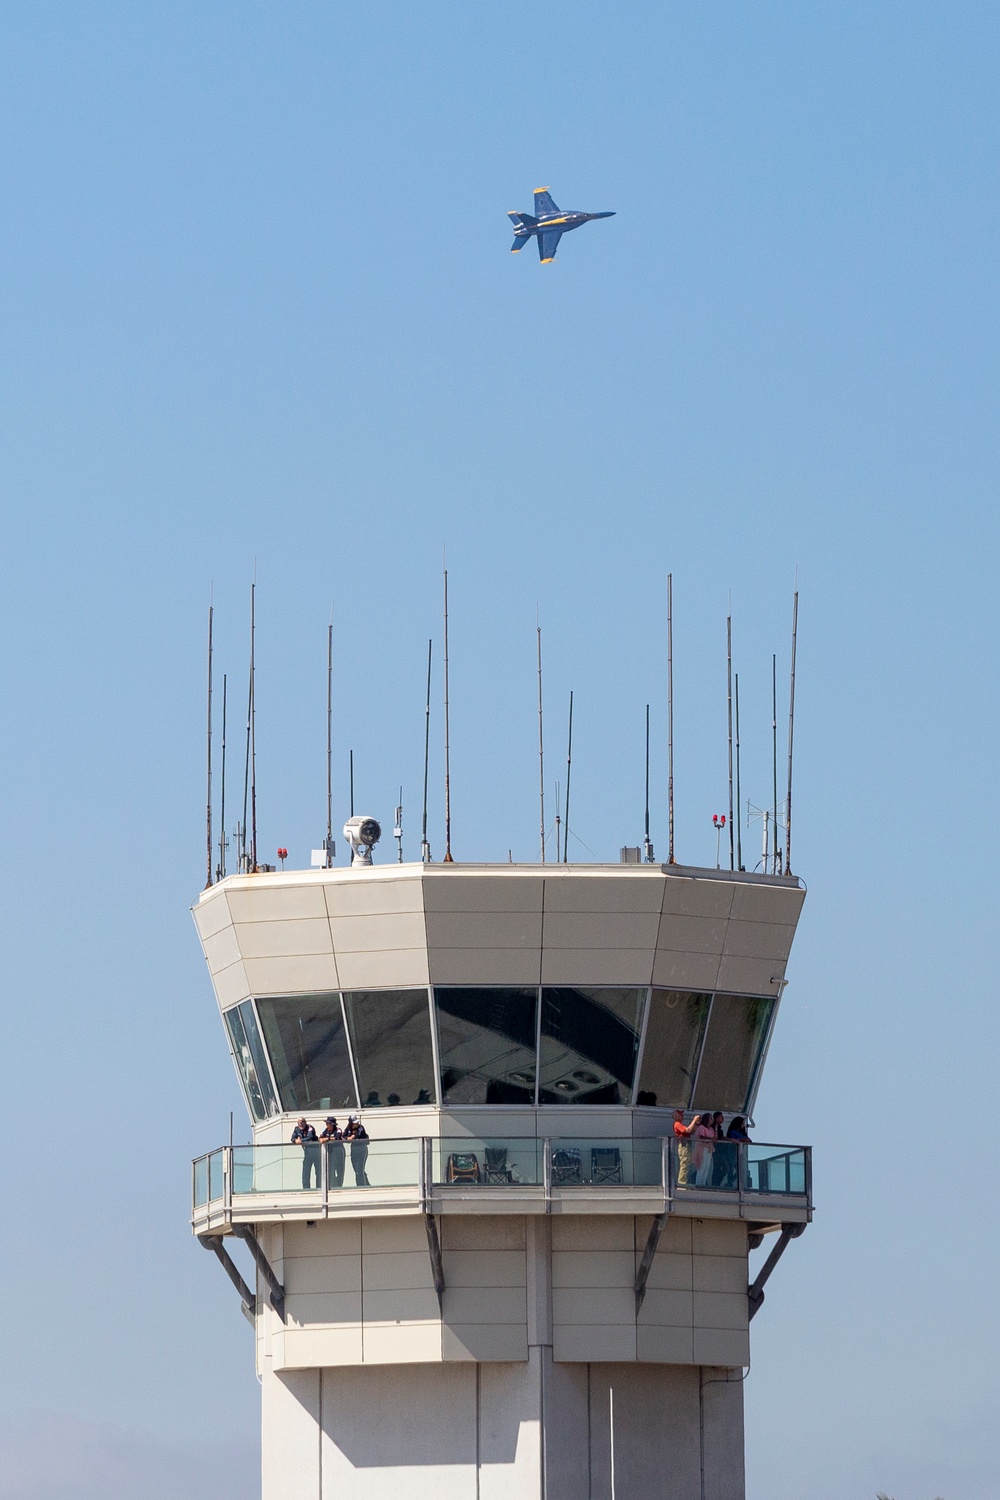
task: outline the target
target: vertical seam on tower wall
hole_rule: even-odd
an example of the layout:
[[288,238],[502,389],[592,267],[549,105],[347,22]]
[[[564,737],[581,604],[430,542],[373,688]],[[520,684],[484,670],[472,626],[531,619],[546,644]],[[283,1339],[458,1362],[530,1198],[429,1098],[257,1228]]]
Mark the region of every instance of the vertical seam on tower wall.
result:
[[323,1370],[321,1366],[318,1370],[318,1485],[318,1500],[323,1500]]
[[475,1418],[475,1500],[480,1500],[481,1443],[481,1366],[478,1359],[475,1366],[475,1403],[476,1407]]
[[587,1373],[587,1431],[588,1489],[588,1500],[592,1500],[593,1459],[592,1442],[591,1401],[592,1397],[591,1390],[591,1364],[589,1360],[586,1367]]

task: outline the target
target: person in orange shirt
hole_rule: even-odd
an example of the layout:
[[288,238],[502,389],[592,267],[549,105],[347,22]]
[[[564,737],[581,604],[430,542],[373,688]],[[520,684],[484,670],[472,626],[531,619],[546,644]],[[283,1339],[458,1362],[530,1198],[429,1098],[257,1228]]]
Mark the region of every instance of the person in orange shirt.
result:
[[673,1131],[677,1152],[677,1186],[688,1186],[691,1162],[691,1149],[690,1138],[697,1126],[698,1116],[687,1126],[684,1122],[684,1110],[679,1108],[674,1110]]

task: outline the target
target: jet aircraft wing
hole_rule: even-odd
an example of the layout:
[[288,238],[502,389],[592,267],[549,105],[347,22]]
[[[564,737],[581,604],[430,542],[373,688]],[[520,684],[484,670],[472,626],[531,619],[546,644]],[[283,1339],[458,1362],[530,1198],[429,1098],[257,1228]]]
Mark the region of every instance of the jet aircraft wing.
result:
[[534,201],[535,217],[540,218],[550,214],[556,214],[561,212],[551,196],[547,188],[534,190]]
[[554,229],[548,230],[542,229],[537,236],[540,262],[545,263],[550,262],[554,259],[558,245],[563,233],[562,229]]

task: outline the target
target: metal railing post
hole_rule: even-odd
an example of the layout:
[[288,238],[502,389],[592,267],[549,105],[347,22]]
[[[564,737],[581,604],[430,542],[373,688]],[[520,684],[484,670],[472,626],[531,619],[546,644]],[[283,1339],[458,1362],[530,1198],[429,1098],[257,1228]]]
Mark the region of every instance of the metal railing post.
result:
[[544,1138],[542,1143],[543,1149],[543,1188],[546,1214],[551,1212],[552,1175],[552,1163],[551,1142],[550,1138]]
[[329,1143],[321,1143],[320,1178],[320,1186],[322,1210],[322,1216],[327,1219],[329,1212],[329,1165],[330,1147]]
[[233,1185],[232,1177],[233,1169],[233,1148],[228,1146],[223,1148],[223,1200],[224,1210],[231,1215],[232,1209]]
[[428,1210],[429,1190],[431,1175],[431,1138],[423,1135],[419,1141],[418,1168],[418,1187],[420,1207],[425,1214]]

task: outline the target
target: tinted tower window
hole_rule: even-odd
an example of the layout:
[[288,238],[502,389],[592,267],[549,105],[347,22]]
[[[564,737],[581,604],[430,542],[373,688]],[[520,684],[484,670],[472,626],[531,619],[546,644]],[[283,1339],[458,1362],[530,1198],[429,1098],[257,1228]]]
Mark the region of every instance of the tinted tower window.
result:
[[439,987],[435,989],[443,1103],[533,1103],[535,1087],[536,990],[524,988],[481,988]]

